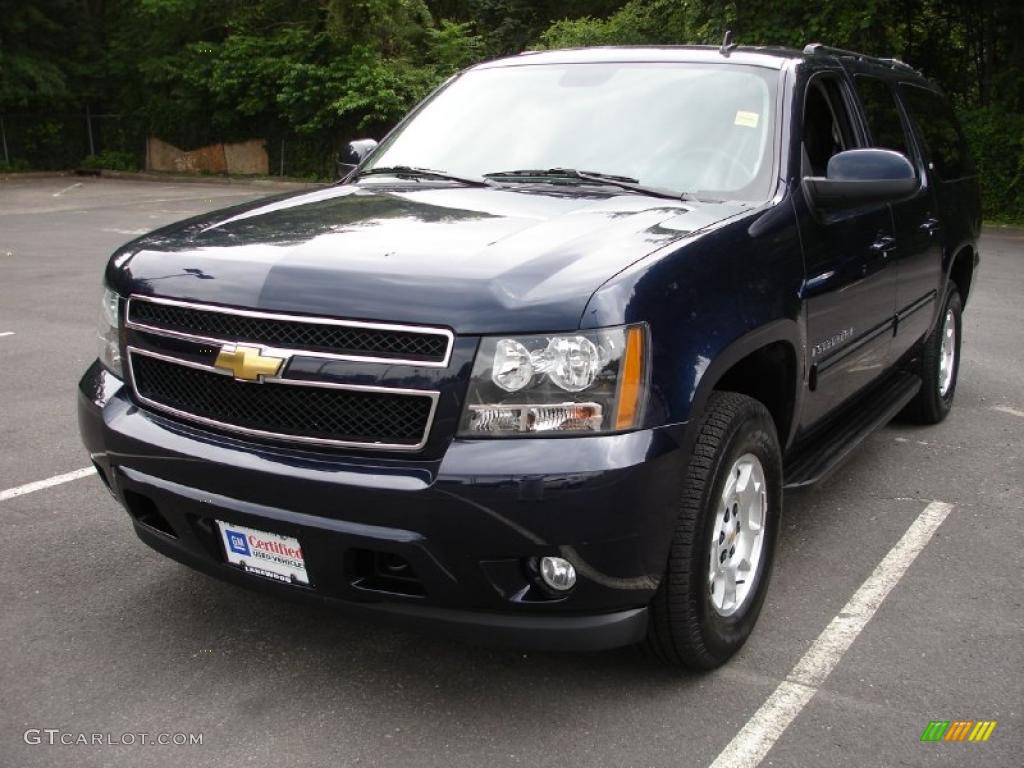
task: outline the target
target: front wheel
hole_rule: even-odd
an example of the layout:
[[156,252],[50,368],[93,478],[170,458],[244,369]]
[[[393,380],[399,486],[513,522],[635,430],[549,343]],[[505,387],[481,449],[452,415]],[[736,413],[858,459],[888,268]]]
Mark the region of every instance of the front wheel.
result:
[[666,662],[696,669],[710,669],[721,665],[743,645],[756,623],[767,589],[780,525],[782,502],[782,460],[774,423],[766,408],[754,399],[737,393],[715,392],[709,400],[684,479],[679,518],[674,533],[666,571],[650,607],[651,614],[646,645],[655,656]]

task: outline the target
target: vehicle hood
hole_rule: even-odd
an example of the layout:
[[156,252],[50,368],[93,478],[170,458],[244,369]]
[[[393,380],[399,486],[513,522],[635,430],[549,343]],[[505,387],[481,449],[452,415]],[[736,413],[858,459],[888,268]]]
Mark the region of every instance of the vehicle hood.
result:
[[738,204],[681,202],[615,191],[586,193],[577,188],[566,191],[553,187],[483,188],[408,182],[396,186],[362,183],[270,198],[200,216],[156,231],[127,244],[111,258],[107,281],[123,294],[137,293],[272,311],[307,313],[344,318],[447,326],[460,333],[555,331],[576,328],[592,293],[616,273],[665,246],[704,231],[748,209]]

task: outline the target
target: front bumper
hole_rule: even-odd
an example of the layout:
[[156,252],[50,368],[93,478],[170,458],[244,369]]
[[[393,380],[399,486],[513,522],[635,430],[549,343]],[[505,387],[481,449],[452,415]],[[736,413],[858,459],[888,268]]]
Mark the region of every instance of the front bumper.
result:
[[[647,606],[663,573],[676,514],[679,482],[684,469],[683,425],[602,437],[453,441],[440,459],[430,460],[308,451],[246,442],[179,423],[136,407],[122,383],[94,363],[79,384],[79,422],[84,443],[110,491],[129,512],[137,535],[154,549],[200,571],[236,583],[298,599],[329,603],[367,614],[424,625],[476,642],[556,650],[595,650],[636,643],[646,632]],[[312,586],[287,585],[251,575],[226,563],[214,519],[298,538],[302,546]],[[568,558],[576,567],[579,581],[568,596],[545,593],[529,571],[530,559],[547,554]],[[410,566],[416,581],[390,581],[375,578],[376,557],[397,557]]]

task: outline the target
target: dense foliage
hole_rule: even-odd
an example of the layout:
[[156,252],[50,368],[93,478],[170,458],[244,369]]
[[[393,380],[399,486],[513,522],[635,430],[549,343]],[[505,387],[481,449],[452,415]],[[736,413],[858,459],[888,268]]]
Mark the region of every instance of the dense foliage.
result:
[[720,42],[724,29],[733,29],[740,43],[801,46],[812,41],[902,58],[923,69],[949,92],[960,111],[985,179],[986,210],[990,217],[1024,221],[1024,37],[1024,2],[1013,0],[818,0],[520,0],[0,0],[0,104],[11,166],[52,168],[79,165],[92,149],[87,165],[129,167],[142,161],[142,137],[151,133],[186,148],[215,141],[266,137],[273,169],[295,175],[330,175],[330,156],[341,141],[361,135],[380,136],[412,105],[446,77],[470,63],[531,48],[607,44]]

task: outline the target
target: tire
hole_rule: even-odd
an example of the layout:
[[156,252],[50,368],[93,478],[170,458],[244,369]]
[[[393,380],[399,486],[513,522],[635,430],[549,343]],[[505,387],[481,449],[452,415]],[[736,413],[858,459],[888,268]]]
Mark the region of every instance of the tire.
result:
[[[947,297],[935,327],[923,343],[918,372],[922,380],[921,389],[903,412],[909,420],[922,424],[936,424],[945,419],[951,409],[955,393],[959,369],[962,332],[962,302],[955,284],[949,283],[946,293]],[[944,351],[943,342],[950,327],[953,331],[952,357],[947,380],[943,363]]]
[[[780,526],[782,505],[782,462],[775,426],[770,414],[760,402],[739,393],[714,392],[709,400],[684,477],[679,513],[665,574],[650,606],[650,617],[645,647],[649,653],[665,663],[697,670],[707,670],[722,665],[742,646],[750,634],[759,615],[768,586]],[[734,582],[735,600],[731,608],[719,589],[718,566],[712,565],[711,556],[725,554],[724,568],[735,561],[726,549],[741,550],[750,541],[755,525],[741,526],[725,538],[724,529],[737,523],[734,506],[723,495],[727,490],[740,488],[742,480],[731,480],[737,466],[748,479],[757,476],[751,456],[760,464],[763,482],[761,544],[751,577]],[[753,523],[753,513],[747,516],[747,523]]]

